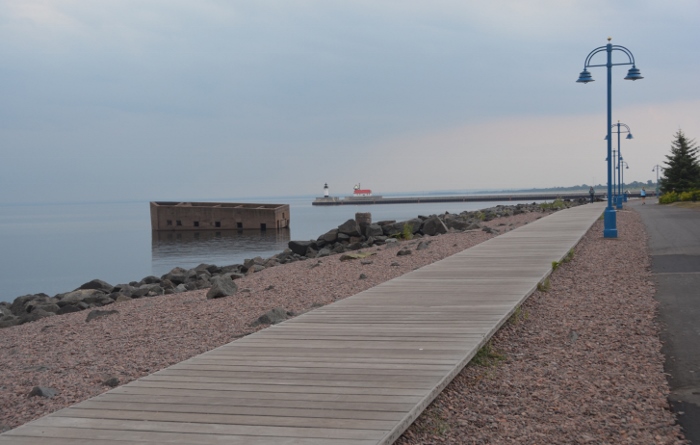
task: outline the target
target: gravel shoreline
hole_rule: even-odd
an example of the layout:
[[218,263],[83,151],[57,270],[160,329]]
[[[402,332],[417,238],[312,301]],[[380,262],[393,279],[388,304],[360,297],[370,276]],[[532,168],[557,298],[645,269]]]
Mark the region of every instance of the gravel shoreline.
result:
[[[603,240],[598,222],[577,247],[574,259],[552,274],[549,292],[536,292],[525,304],[519,321],[506,325],[493,339],[494,349],[505,358],[491,367],[468,366],[396,443],[404,445],[443,443],[685,443],[664,396],[668,393],[655,320],[656,307],[643,226],[635,212],[617,212],[622,234],[616,241]],[[298,314],[351,295],[485,241],[495,235],[479,230],[430,237],[429,249],[416,250],[417,240],[401,242],[402,247],[409,246],[413,254],[397,257],[397,249],[384,247],[365,249],[377,253],[366,261],[339,261],[339,255],[278,266],[236,280],[240,290],[235,296],[206,301],[206,290],[134,300],[109,306],[119,313],[86,322],[86,313],[66,314],[0,330],[0,431],[4,431],[111,389],[104,382],[115,376],[121,385],[265,327],[251,327],[258,316],[278,306]],[[483,224],[500,230],[510,230],[544,216],[540,213],[528,213],[493,220]],[[34,386],[50,386],[60,393],[53,398],[27,397]]]

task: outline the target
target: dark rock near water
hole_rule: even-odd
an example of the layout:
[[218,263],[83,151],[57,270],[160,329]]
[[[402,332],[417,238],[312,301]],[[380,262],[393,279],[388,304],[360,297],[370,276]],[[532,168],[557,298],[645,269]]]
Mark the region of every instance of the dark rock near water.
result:
[[423,234],[431,236],[447,233],[448,229],[444,223],[439,217],[435,216],[431,216],[423,222],[422,228],[421,230]]
[[212,285],[206,296],[207,299],[215,299],[233,295],[237,292],[238,288],[237,284],[233,280],[230,276],[218,276],[212,279]]
[[106,282],[98,279],[94,279],[80,286],[77,290],[99,290],[105,293],[112,293],[113,286]]
[[362,236],[361,230],[359,225],[356,220],[351,219],[338,226],[338,230],[339,234],[343,234],[352,237],[358,237]]
[[161,278],[151,275],[144,277],[139,283],[139,285],[150,284],[157,284],[161,282]]
[[298,255],[304,256],[307,252],[309,247],[315,243],[312,241],[290,241],[288,244],[289,249],[294,253]]

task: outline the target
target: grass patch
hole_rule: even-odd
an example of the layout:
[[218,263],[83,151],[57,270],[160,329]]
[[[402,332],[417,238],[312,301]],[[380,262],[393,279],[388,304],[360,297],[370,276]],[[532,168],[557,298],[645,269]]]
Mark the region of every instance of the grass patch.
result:
[[549,277],[548,277],[543,280],[544,281],[538,283],[537,286],[537,290],[541,292],[548,292],[550,288],[551,285]]
[[556,199],[551,203],[544,202],[544,203],[539,204],[540,208],[544,210],[559,210],[563,209],[567,207],[565,202],[561,199],[559,198],[557,199]]
[[427,433],[436,436],[444,436],[450,429],[448,418],[444,415],[441,412],[435,405],[432,405],[422,413],[415,425],[417,431],[421,433]]
[[562,261],[563,263],[567,263],[571,261],[574,257],[574,248],[570,249],[566,256],[564,257]]
[[491,341],[489,341],[477,352],[470,362],[472,364],[476,366],[485,367],[489,367],[497,365],[501,361],[505,360],[505,356],[497,351],[493,347]]
[[401,240],[409,240],[413,239],[413,228],[412,224],[406,223],[405,223],[402,228],[401,232],[390,236],[394,238]]
[[557,270],[561,263],[557,261],[553,261],[552,264],[552,270],[555,271]]
[[520,323],[520,322],[528,319],[529,315],[527,311],[523,310],[522,306],[518,306],[514,312],[511,316],[508,321],[508,324],[512,325],[516,325]]

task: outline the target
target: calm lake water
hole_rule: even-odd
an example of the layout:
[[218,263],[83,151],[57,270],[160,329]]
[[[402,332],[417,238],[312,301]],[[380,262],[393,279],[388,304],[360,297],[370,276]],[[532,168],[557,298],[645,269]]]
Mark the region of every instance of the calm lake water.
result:
[[[315,239],[325,232],[354,217],[356,212],[371,212],[373,221],[396,219],[400,221],[423,215],[469,211],[494,206],[500,202],[415,204],[368,205],[362,206],[312,206],[313,195],[245,200],[229,199],[224,201],[237,202],[281,203],[290,205],[291,229],[280,231],[223,231],[218,235],[205,231],[181,233],[151,233],[149,202],[137,202],[21,205],[0,205],[0,301],[11,301],[17,296],[43,292],[49,295],[72,290],[97,277],[112,284],[137,281],[148,275],[161,275],[178,266],[190,268],[202,263],[225,265],[240,263],[256,256],[268,257],[284,250],[291,239],[300,240]],[[501,204],[516,204],[518,201],[508,201]]]

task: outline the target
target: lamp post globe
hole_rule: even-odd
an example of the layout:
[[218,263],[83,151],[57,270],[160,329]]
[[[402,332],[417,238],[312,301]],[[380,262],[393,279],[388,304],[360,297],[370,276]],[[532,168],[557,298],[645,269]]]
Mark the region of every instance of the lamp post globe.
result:
[[[611,38],[608,38],[608,43],[604,46],[600,46],[589,53],[584,62],[584,68],[576,82],[585,84],[594,81],[591,74],[587,69],[594,67],[606,67],[607,71],[607,177],[608,181],[607,186],[607,206],[604,213],[604,230],[603,234],[605,238],[617,238],[618,233],[616,221],[616,212],[613,206],[613,189],[612,185],[613,179],[612,138],[612,66],[629,65],[633,66],[628,71],[625,80],[638,80],[643,79],[640,71],[636,66],[635,60],[632,52],[623,46],[611,44]],[[605,64],[591,64],[593,56],[604,51],[607,56]],[[620,52],[627,56],[627,62],[613,63],[612,58],[613,51]]]

